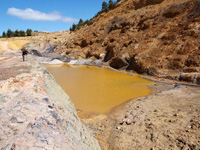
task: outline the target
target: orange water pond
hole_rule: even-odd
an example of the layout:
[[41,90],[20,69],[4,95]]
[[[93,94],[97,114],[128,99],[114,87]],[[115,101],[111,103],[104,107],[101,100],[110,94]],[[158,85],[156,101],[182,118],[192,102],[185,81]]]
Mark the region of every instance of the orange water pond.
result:
[[53,75],[57,82],[66,92],[69,95],[77,110],[79,110],[79,116],[83,118],[94,115],[103,113],[107,113],[113,108],[133,98],[135,98],[149,95],[150,91],[147,85],[153,83],[153,82],[143,79],[137,76],[133,76],[103,68],[91,66],[80,65],[76,65],[76,66],[64,64],[65,65],[46,65],[46,67],[52,75]]

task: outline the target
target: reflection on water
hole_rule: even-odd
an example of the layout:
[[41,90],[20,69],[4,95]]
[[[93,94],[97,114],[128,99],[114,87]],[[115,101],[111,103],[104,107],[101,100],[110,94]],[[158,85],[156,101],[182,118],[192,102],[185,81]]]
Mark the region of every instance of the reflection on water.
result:
[[82,110],[79,114],[80,117],[85,117],[92,114],[106,113],[110,111],[114,107],[119,105],[130,99],[134,98],[148,95],[150,93],[150,89],[147,86],[147,84],[151,84],[153,82],[134,76],[132,76],[112,71],[108,69],[90,66],[70,66],[66,64],[61,66],[59,65],[47,65],[46,67],[55,78],[56,80],[66,92],[70,97],[75,105],[76,109]]

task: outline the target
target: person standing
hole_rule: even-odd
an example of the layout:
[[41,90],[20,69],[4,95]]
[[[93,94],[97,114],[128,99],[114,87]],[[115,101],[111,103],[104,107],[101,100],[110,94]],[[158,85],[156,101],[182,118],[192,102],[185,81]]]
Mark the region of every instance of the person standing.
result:
[[28,50],[26,47],[23,47],[22,49],[22,53],[23,61],[25,61],[25,55],[29,54],[28,53],[27,49]]

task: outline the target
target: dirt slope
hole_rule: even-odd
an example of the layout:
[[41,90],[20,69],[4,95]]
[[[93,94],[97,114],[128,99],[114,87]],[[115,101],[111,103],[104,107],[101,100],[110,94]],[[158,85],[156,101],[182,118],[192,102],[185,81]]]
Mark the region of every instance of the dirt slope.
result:
[[108,63],[112,68],[121,69],[133,70],[139,73],[144,73],[155,76],[192,82],[196,83],[200,82],[200,71],[199,67],[200,61],[200,0],[127,0],[120,3],[112,10],[99,16],[92,20],[92,24],[90,26],[86,26],[72,34],[62,45],[57,47],[58,52],[66,52],[66,55],[71,56],[87,58],[92,57],[96,59],[100,59],[100,54],[105,53],[104,61]]

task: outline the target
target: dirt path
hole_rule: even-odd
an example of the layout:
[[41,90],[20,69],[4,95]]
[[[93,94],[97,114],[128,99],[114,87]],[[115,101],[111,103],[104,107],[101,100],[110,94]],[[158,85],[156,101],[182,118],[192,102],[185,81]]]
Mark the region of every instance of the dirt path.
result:
[[27,64],[26,62],[22,62],[21,51],[18,51],[10,49],[8,44],[9,44],[10,41],[0,41],[0,80],[4,80],[17,75],[19,74],[28,72],[29,68],[28,66],[27,68]]
[[21,56],[17,56],[17,55],[15,56],[11,56],[5,57],[3,61],[0,61],[0,80],[5,80],[15,76],[22,73],[26,73],[29,72],[30,68],[31,67],[27,65],[27,62],[23,62]]

